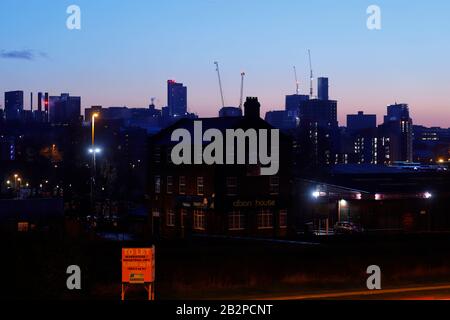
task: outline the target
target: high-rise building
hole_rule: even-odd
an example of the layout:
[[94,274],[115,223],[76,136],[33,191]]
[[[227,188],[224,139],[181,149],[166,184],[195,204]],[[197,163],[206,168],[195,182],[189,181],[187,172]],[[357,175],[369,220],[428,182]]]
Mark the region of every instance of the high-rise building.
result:
[[294,111],[299,110],[304,102],[309,100],[309,96],[307,95],[293,94],[295,95],[287,95],[285,101],[285,107],[286,111]]
[[168,104],[170,116],[174,117],[183,116],[187,114],[187,87],[182,84],[183,83],[178,83],[173,80],[168,80],[167,84],[168,92]]
[[42,110],[42,92],[38,92],[38,111],[41,112]]
[[378,142],[376,121],[376,115],[363,114],[365,113],[361,111],[357,114],[347,115],[347,124],[345,142],[343,145],[347,154],[349,153],[348,162],[362,164],[377,164],[378,162],[377,156]]
[[5,92],[5,116],[7,121],[21,120],[21,114],[23,110],[24,104],[23,91],[12,91],[8,92]]
[[407,104],[395,104],[387,107],[387,114],[384,118],[384,123],[379,128],[379,145],[380,149],[378,153],[380,158],[380,163],[407,162],[413,162],[413,122],[409,113],[409,108]]
[[81,103],[81,97],[71,97],[68,93],[64,93],[59,96],[53,96],[49,98],[49,114],[51,123],[62,124],[75,123],[80,121]]
[[242,111],[240,108],[234,107],[224,107],[219,110],[219,117],[223,118],[224,117],[241,117],[242,115]]
[[319,77],[318,80],[318,99],[321,100],[328,100],[329,98],[329,83],[328,78],[323,77]]
[[309,96],[307,95],[293,94],[295,95],[287,95],[285,101],[285,109],[284,114],[277,112],[273,114],[266,115],[269,123],[280,123],[280,119],[283,125],[283,127],[287,129],[292,128],[296,128],[299,124],[300,111],[305,102],[309,100]]
[[376,129],[377,123],[376,125],[377,118],[376,120],[376,115],[370,114],[364,114],[364,112],[360,110],[357,114],[353,114],[347,115],[347,130],[350,132],[356,132],[361,130],[370,129]]
[[44,97],[44,105],[45,109],[44,114],[45,114],[44,119],[45,122],[49,122],[49,96],[48,92],[45,92]]

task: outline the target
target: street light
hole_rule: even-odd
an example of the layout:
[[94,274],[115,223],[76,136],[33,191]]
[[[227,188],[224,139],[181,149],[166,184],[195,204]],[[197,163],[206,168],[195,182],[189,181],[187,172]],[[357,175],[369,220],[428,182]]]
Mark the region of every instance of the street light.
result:
[[14,174],[14,189],[18,188],[17,187],[17,184],[18,174]]
[[348,206],[348,202],[344,199],[338,201],[338,222],[341,222],[341,215],[343,208],[347,208]]

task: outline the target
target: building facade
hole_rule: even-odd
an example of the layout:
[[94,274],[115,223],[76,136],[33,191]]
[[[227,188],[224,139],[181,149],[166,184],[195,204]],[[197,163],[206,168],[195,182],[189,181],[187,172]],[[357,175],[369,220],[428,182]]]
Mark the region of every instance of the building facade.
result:
[[187,87],[182,84],[183,83],[178,83],[173,80],[168,80],[167,85],[168,94],[167,99],[170,116],[175,117],[179,116],[183,116],[187,114]]
[[[151,154],[150,179],[150,210],[153,234],[164,238],[185,237],[195,235],[218,236],[270,237],[269,238],[285,237],[289,234],[291,217],[290,202],[290,166],[292,162],[290,158],[290,140],[284,136],[280,136],[280,164],[278,174],[271,176],[260,176],[261,165],[205,165],[176,165],[172,163],[171,153],[175,143],[169,140],[174,129],[183,128],[193,132],[193,119],[183,119],[152,138],[150,144]],[[247,100],[244,117],[213,118],[201,119],[204,130],[213,128],[224,132],[228,129],[274,129],[268,123],[259,118],[259,102]]]
[[19,120],[21,119],[21,115],[24,107],[24,102],[23,91],[11,91],[9,92],[5,92],[5,117],[7,121],[12,121]]

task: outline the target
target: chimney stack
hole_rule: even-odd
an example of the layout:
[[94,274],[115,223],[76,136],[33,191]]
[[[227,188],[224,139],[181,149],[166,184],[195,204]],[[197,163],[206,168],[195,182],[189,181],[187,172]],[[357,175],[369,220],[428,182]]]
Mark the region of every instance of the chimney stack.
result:
[[260,117],[260,104],[257,97],[247,97],[245,102],[244,105],[244,117],[249,118],[255,119],[259,119]]

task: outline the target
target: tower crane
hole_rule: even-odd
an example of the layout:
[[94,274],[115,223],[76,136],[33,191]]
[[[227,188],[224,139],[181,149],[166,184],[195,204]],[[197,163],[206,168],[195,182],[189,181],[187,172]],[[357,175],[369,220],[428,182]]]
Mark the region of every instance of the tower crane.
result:
[[297,75],[296,66],[293,66],[295,79],[296,89],[296,95],[299,95],[299,83]]
[[221,97],[222,107],[225,107],[224,98],[223,92],[221,79],[220,74],[219,65],[218,61],[215,61],[214,64],[216,65],[216,69],[218,77],[220,91]]
[[310,71],[310,97],[313,98],[313,82],[314,78],[313,74],[311,58],[311,53],[309,49],[308,50],[309,61]]
[[239,109],[243,110],[242,109],[243,104],[244,82],[245,72],[241,72],[241,83],[240,98]]

